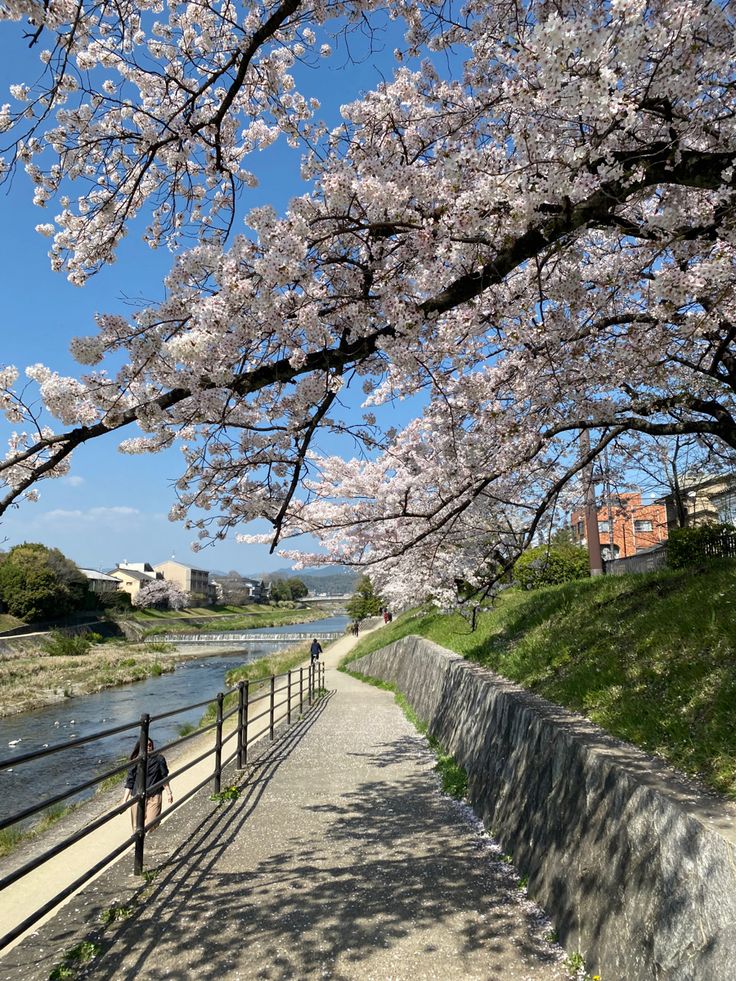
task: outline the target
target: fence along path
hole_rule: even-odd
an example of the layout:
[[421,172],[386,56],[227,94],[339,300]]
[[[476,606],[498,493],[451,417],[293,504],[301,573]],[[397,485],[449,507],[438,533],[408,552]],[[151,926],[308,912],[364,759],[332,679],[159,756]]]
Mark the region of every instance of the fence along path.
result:
[[392,695],[333,670],[355,639],[346,636],[326,654],[328,697],[317,704],[316,714],[286,733],[252,770],[237,801],[205,814],[193,804],[174,813],[159,833],[159,873],[137,901],[131,877],[102,876],[93,903],[80,911],[77,928],[51,921],[27,952],[33,966],[29,971],[23,944],[0,963],[0,980],[46,981],[55,963],[49,952],[57,953],[89,937],[100,907],[130,904],[133,915],[103,931],[91,972],[97,981],[128,981],[169,977],[237,981],[253,978],[454,979],[502,978],[506,981],[564,981],[563,953],[542,938],[550,930],[520,893],[515,876],[468,818],[466,809],[438,792],[432,752],[395,705]]
[[[144,834],[135,845],[125,841],[131,837],[131,809],[135,814],[136,804],[106,821],[117,802],[106,798],[96,806],[94,799],[82,805],[81,814],[87,826],[99,820],[100,826],[33,869],[0,889],[0,931],[4,951],[10,950],[27,934],[54,916],[61,907],[108,868],[113,855],[134,856],[135,871],[140,875],[144,862]],[[249,703],[244,719],[236,706],[223,715],[223,693],[201,702],[203,714],[208,702],[217,703],[219,723],[210,724],[204,734],[186,738],[186,749],[168,760],[172,777],[170,782],[174,796],[174,807],[204,783],[207,787],[204,793],[221,790],[220,762],[235,755],[247,757],[249,743],[261,736],[273,738],[274,726],[293,717],[313,704],[321,675],[305,666],[251,686]],[[34,860],[22,852],[0,862],[0,880],[12,878],[18,867]],[[7,936],[46,905],[50,910],[11,941]],[[121,725],[121,745],[128,747],[134,742],[141,728]],[[84,877],[85,883],[65,901],[54,902],[55,897]],[[240,686],[241,704],[248,703],[249,687],[247,682]],[[118,801],[129,763],[120,768]],[[144,819],[142,805],[139,810],[138,828],[142,831]],[[86,779],[88,774],[71,775],[74,781]],[[289,677],[290,703],[284,696]],[[46,836],[40,848],[34,850],[45,851]],[[175,771],[185,768],[177,777]],[[178,709],[165,714],[175,715]],[[240,734],[235,731],[240,723]]]

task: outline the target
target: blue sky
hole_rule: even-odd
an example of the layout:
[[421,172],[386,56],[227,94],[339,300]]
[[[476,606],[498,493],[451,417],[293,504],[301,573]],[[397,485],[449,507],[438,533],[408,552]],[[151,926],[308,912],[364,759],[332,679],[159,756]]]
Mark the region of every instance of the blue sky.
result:
[[[114,437],[77,451],[69,477],[40,483],[40,502],[24,505],[1,518],[0,535],[4,549],[23,541],[37,541],[59,548],[81,566],[107,569],[122,560],[158,562],[174,554],[179,560],[209,568],[234,569],[253,574],[284,567],[285,562],[276,555],[269,557],[267,547],[245,546],[229,541],[195,554],[189,549],[193,534],[166,518],[173,496],[170,487],[181,471],[178,450],[154,456],[129,457],[117,452]],[[77,374],[79,369],[67,351],[72,336],[93,333],[96,312],[130,313],[130,301],[155,300],[161,296],[161,284],[172,259],[166,251],[150,251],[133,229],[122,245],[117,263],[92,278],[82,289],[70,285],[63,274],[52,274],[47,256],[49,241],[34,231],[35,224],[53,219],[54,202],[46,210],[34,207],[29,178],[20,170],[11,184],[0,188],[0,289],[2,296],[2,344],[0,364],[15,364],[19,369],[40,361],[63,374]],[[366,56],[356,49],[357,63],[345,66],[343,56],[322,64],[309,83],[309,93],[321,99],[326,116],[334,123],[340,103],[349,101],[391,71],[389,53],[397,42],[395,36],[384,52]],[[282,210],[291,197],[307,189],[299,177],[299,155],[280,143],[252,162],[262,184],[243,201],[243,211],[267,201]],[[39,64],[20,39],[23,25],[0,22],[0,102],[9,101],[8,85],[37,77]]]

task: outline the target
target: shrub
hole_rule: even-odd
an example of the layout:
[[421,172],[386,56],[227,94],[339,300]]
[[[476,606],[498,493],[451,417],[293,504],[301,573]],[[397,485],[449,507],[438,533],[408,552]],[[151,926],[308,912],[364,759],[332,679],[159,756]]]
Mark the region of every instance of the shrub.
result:
[[587,577],[589,573],[589,564],[587,550],[574,545],[556,544],[554,545],[542,545],[526,550],[519,558],[514,567],[514,579],[524,589],[529,590]]
[[130,594],[122,590],[113,592],[100,594],[98,598],[99,605],[103,608],[109,610],[130,611],[132,608],[131,598]]
[[736,528],[729,524],[706,524],[698,526],[673,529],[669,535],[667,550],[667,564],[672,568],[685,568],[709,558],[729,555],[733,554],[733,545],[736,541]]
[[167,653],[175,650],[175,645],[164,641],[149,641],[145,644],[144,651],[151,653]]
[[50,656],[75,656],[87,654],[92,644],[89,633],[76,635],[65,633],[62,631],[52,631],[48,640],[45,641],[43,648]]

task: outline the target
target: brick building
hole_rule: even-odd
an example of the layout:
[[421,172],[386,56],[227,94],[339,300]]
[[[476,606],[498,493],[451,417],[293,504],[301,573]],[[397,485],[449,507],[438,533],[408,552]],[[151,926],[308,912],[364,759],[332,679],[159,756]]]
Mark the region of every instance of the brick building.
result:
[[[620,494],[603,501],[598,511],[598,525],[602,556],[606,560],[631,556],[642,550],[649,549],[667,540],[668,535],[666,510],[662,501],[643,504],[640,491]],[[571,528],[574,540],[578,544],[587,546],[584,518],[582,509],[571,514]]]

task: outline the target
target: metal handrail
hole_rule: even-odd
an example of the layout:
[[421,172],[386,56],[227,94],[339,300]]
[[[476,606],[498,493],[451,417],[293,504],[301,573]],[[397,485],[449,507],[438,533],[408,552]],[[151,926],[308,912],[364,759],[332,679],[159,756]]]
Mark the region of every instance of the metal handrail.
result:
[[[291,722],[292,704],[298,703],[301,715],[306,694],[311,707],[319,688],[324,689],[324,664],[309,665],[306,679],[304,667],[298,669],[298,684],[293,671],[263,679],[263,692],[251,696],[250,681],[244,681],[216,695],[216,721],[158,748],[158,754],[215,729],[215,745],[182,765],[154,784],[146,787],[146,772],[148,732],[151,723],[191,709],[211,704],[210,699],[154,716],[143,714],[140,720],[111,728],[71,741],[0,762],[0,768],[10,765],[17,769],[20,764],[138,727],[139,745],[146,748],[133,761],[127,760],[108,771],[0,821],[0,828],[8,827],[132,767],[136,769],[135,793],[128,799],[20,866],[0,879],[0,890],[16,882],[119,815],[135,808],[135,831],[90,869],[0,938],[0,950],[17,938],[97,873],[134,844],[134,873],[142,874],[146,832],[160,823],[160,815],[146,823],[145,814],[147,798],[160,792],[164,785],[211,756],[215,756],[215,769],[167,810],[169,814],[185,803],[212,780],[215,792],[219,792],[222,770],[235,760],[239,770],[247,764],[248,748],[269,731],[273,740],[275,722]],[[249,707],[265,698],[270,699],[267,708],[256,716],[251,715]],[[255,734],[247,732],[253,723],[266,716],[270,718],[265,728]],[[233,738],[237,738],[237,748],[223,760],[221,748]],[[225,696],[234,693],[238,696],[237,704],[226,712],[222,710]],[[237,714],[237,723],[230,733],[223,735],[223,722]],[[289,691],[289,697],[277,703],[274,699],[275,692]],[[288,678],[287,685],[276,690],[275,683],[278,678]],[[276,719],[274,712],[285,705],[288,710]]]
[[213,699],[209,698],[195,703],[159,714],[150,716],[150,721],[152,722],[159,721],[177,714],[179,714],[184,711],[209,705],[212,700]]
[[130,760],[126,761],[115,768],[51,797],[36,805],[30,807],[8,818],[0,820],[0,831],[10,825],[24,820],[56,804],[69,797],[82,792],[90,787],[130,768]]

